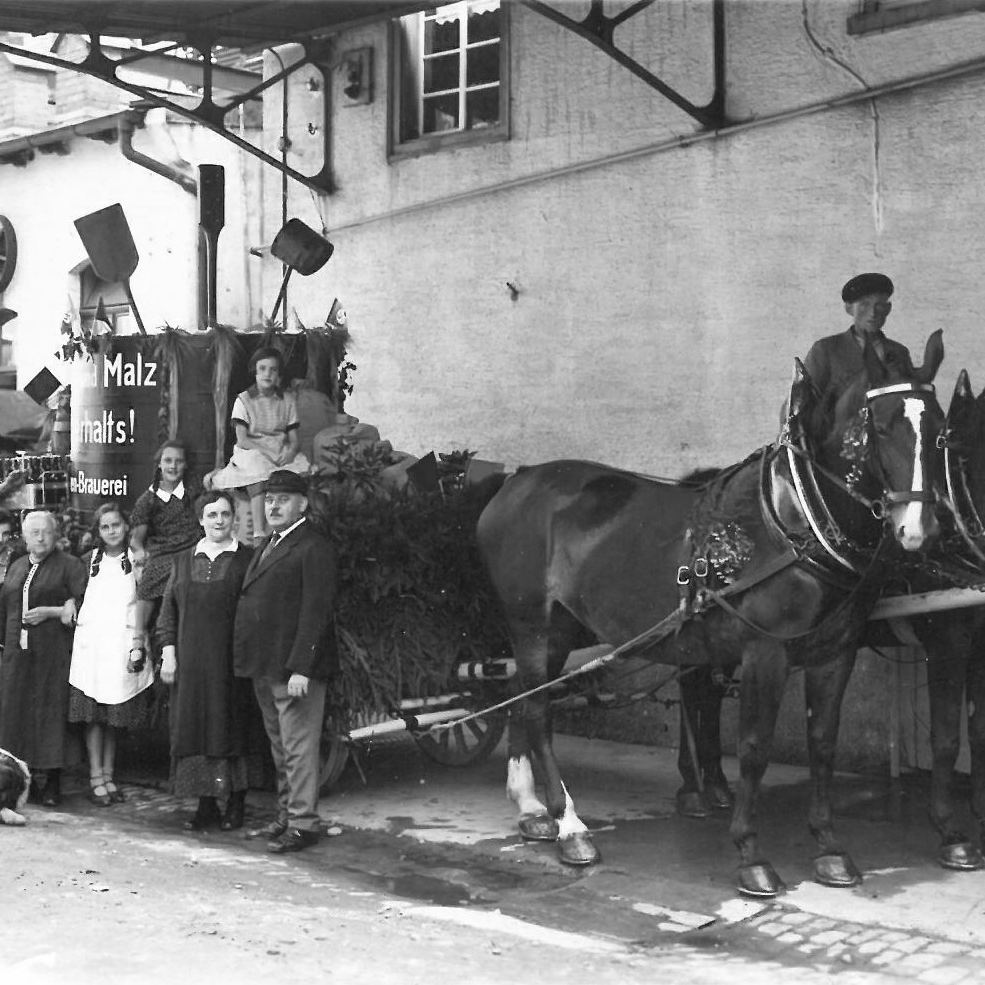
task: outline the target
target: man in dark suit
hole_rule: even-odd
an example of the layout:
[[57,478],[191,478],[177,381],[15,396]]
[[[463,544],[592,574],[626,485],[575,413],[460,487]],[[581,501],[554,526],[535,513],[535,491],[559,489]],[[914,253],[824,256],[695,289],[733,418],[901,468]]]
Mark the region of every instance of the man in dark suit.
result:
[[887,368],[913,369],[909,350],[903,345],[888,338],[882,330],[892,308],[890,298],[895,288],[890,278],[880,273],[864,273],[850,279],[842,288],[842,299],[847,313],[852,316],[852,324],[847,331],[820,339],[811,348],[804,361],[804,366],[812,383],[820,394],[831,392],[833,398],[844,391],[846,385],[861,374],[865,367],[863,356],[867,341]]
[[266,838],[272,853],[297,852],[319,841],[318,799],[320,754],[327,677],[339,668],[334,629],[334,599],[338,574],[332,544],[306,521],[308,480],[290,471],[277,470],[266,481],[264,496],[265,518],[273,533],[253,558],[245,576],[236,613],[234,636],[235,675],[252,679],[270,743],[277,776],[278,815],[275,821],[246,833],[249,838]]

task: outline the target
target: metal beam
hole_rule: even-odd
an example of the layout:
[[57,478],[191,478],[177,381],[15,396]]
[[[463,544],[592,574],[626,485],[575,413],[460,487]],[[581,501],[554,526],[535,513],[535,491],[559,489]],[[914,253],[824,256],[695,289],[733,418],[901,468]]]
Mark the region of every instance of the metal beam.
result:
[[705,129],[714,130],[726,125],[725,108],[725,57],[724,0],[713,0],[713,24],[714,92],[707,106],[699,107],[615,45],[614,40],[615,28],[651,5],[655,0],[639,0],[611,18],[604,14],[602,0],[592,0],[589,12],[583,20],[575,21],[541,0],[518,0],[525,6],[549,20],[571,31],[594,45],[700,123]]
[[0,53],[18,56],[66,70],[91,75],[147,102],[166,109],[203,126],[234,144],[238,148],[315,191],[329,194],[336,189],[331,172],[326,130],[323,167],[316,175],[305,175],[250,143],[225,126],[224,118],[233,109],[277,82],[283,80],[309,64],[318,69],[323,75],[325,99],[329,99],[330,85],[326,63],[327,42],[302,43],[304,56],[275,77],[259,84],[223,105],[214,102],[211,74],[212,62],[210,41],[198,40],[203,58],[203,89],[200,103],[196,107],[190,108],[170,99],[153,89],[120,79],[115,74],[120,64],[104,55],[100,37],[93,35],[87,57],[80,64],[47,53],[22,48],[0,41]]

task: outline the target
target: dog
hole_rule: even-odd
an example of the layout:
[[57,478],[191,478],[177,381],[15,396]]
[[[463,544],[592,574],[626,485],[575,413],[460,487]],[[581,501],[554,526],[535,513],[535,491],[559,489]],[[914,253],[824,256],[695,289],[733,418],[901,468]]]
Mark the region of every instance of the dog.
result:
[[31,778],[29,769],[25,763],[4,750],[0,748],[0,825],[21,826],[26,825],[26,818],[18,812],[28,798]]

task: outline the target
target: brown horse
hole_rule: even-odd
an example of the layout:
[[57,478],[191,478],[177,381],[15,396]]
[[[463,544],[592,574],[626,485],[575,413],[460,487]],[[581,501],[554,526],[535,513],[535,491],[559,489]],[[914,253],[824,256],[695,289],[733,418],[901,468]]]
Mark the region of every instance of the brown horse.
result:
[[[814,877],[830,886],[854,885],[862,877],[833,832],[830,789],[841,702],[868,611],[878,587],[886,544],[894,540],[912,551],[928,546],[939,533],[931,487],[935,440],[944,419],[929,384],[944,354],[939,332],[929,339],[923,367],[901,376],[886,369],[867,347],[865,373],[838,396],[815,395],[800,366],[791,394],[789,424],[780,442],[721,474],[705,490],[660,483],[587,461],[557,461],[522,470],[507,481],[482,513],[478,526],[479,547],[508,620],[520,686],[532,690],[557,677],[570,651],[593,642],[621,646],[690,604],[701,617],[680,619],[669,636],[617,666],[620,672],[657,663],[730,671],[741,664],[739,745],[740,778],[730,831],[741,856],[735,885],[745,894],[773,897],[785,887],[760,849],[756,829],[757,795],[768,760],[779,704],[790,667],[804,668],[812,791],[809,824],[818,846]],[[552,748],[549,699],[544,688],[516,704],[510,713],[508,791],[518,808],[520,832],[527,838],[557,840],[563,862],[586,866],[599,856],[565,786]],[[709,573],[695,600],[684,599],[678,585],[683,570],[700,577],[707,564]],[[531,756],[537,759],[545,787],[546,806],[535,793]],[[714,694],[702,713],[706,721],[714,718]],[[894,537],[883,540],[884,525]]]
[[[955,823],[952,788],[960,741],[961,707],[967,707],[967,726],[971,760],[971,809],[980,829],[979,835],[985,840],[985,605],[971,608],[947,610],[910,620],[927,653],[932,757],[930,820],[942,838],[938,858],[944,868],[959,870],[981,869],[985,864],[981,851]],[[975,398],[966,371],[961,371],[947,415],[945,456],[948,494],[953,513],[956,535],[941,544],[953,573],[951,584],[961,584],[961,572],[954,567],[964,561],[968,583],[985,582],[985,531],[981,522],[985,514],[985,391]]]

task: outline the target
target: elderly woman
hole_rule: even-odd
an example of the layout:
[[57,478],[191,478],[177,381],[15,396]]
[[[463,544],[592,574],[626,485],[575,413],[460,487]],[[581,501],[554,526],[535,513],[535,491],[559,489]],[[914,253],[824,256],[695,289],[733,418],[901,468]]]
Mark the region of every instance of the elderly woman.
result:
[[[0,637],[4,645],[0,666],[0,746],[30,765],[43,806],[56,807],[61,803],[60,780],[68,716],[70,667],[74,621],[85,588],[86,572],[82,562],[57,548],[59,529],[54,515],[38,510],[27,515],[22,524],[22,535],[29,553],[11,564],[0,595]],[[47,777],[42,789],[36,780],[43,774]]]
[[[213,826],[232,831],[243,826],[246,790],[250,784],[251,768],[260,768],[259,754],[264,748],[264,731],[249,680],[233,677],[232,633],[237,598],[253,551],[233,537],[234,504],[230,493],[215,489],[198,498],[197,511],[206,536],[193,547],[177,556],[166,589],[156,629],[162,649],[161,679],[171,686],[171,746],[175,795],[198,798],[197,812],[183,824],[187,830],[199,831]],[[221,815],[217,800],[226,799],[225,813]]]

